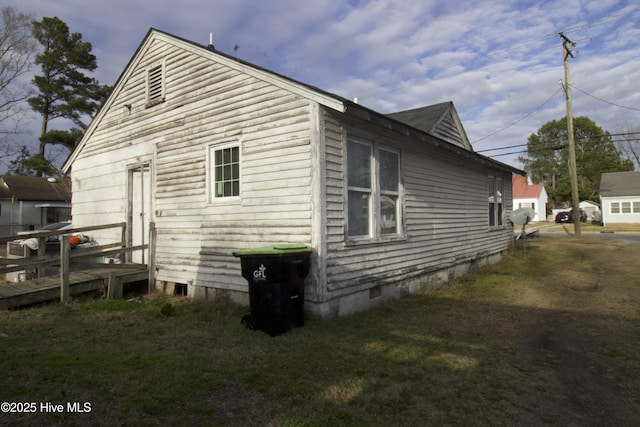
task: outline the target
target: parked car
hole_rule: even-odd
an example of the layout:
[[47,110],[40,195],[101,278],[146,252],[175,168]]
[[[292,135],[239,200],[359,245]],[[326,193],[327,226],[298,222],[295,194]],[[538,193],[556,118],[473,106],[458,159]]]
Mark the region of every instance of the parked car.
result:
[[[556,215],[555,220],[556,223],[573,223],[573,210],[568,210],[570,211],[566,211],[560,212]],[[585,211],[581,209],[580,210],[580,222],[586,222],[587,220],[587,215]]]

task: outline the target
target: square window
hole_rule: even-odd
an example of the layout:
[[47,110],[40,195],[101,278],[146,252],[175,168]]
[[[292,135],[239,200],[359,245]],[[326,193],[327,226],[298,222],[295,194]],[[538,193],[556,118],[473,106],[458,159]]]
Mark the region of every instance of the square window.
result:
[[612,202],[611,205],[611,213],[614,214],[619,214],[620,212],[620,203],[618,202]]

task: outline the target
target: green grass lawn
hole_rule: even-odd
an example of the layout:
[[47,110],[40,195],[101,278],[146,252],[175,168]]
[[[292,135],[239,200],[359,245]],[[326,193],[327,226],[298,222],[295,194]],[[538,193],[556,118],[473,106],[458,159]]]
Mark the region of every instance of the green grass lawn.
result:
[[[0,402],[35,403],[36,413],[0,413],[0,425],[183,425],[282,426],[569,425],[589,425],[606,419],[623,426],[625,418],[640,414],[640,385],[637,376],[640,353],[640,295],[625,287],[615,289],[615,295],[580,292],[559,286],[552,276],[581,264],[583,270],[605,252],[601,243],[583,243],[558,238],[529,240],[527,257],[514,249],[502,262],[436,291],[391,302],[367,312],[334,320],[307,319],[305,326],[276,337],[245,329],[239,321],[248,310],[226,301],[202,302],[160,298],[146,302],[91,300],[0,313]],[[605,396],[590,408],[570,399],[572,394],[592,396],[561,372],[583,366],[589,367],[576,373],[582,384],[594,383],[593,399],[606,395],[623,403],[611,405]],[[65,407],[63,413],[46,413],[41,405],[49,403]],[[87,412],[70,413],[67,406],[76,402]],[[580,331],[580,340],[561,345]],[[568,297],[580,308],[568,307]]]

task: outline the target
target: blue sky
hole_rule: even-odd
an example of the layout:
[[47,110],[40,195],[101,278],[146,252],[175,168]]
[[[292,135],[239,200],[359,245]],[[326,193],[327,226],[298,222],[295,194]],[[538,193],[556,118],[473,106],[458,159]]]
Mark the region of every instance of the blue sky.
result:
[[[92,44],[99,66],[94,76],[103,84],[114,84],[150,27],[207,45],[212,32],[216,49],[346,98],[358,98],[358,102],[383,114],[453,100],[474,150],[519,168],[517,154],[499,155],[520,151],[522,147],[493,151],[482,151],[525,144],[528,137],[548,121],[562,118],[566,113],[565,96],[559,81],[564,81],[561,31],[576,44],[570,64],[574,116],[587,116],[612,134],[640,128],[640,4],[635,0],[510,1],[506,0],[447,1],[437,0],[315,0],[307,2],[296,0],[137,0],[3,0],[3,4],[37,16],[57,16]],[[37,139],[37,118],[32,139]]]

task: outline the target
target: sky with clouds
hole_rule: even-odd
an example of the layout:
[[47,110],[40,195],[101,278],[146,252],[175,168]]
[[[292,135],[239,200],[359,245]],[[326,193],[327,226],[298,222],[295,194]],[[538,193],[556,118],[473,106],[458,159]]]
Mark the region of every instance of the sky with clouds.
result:
[[3,6],[11,6],[22,12],[33,13],[36,18],[57,16],[92,45],[99,65],[94,75],[101,84],[113,85],[151,27],[206,45],[212,32],[216,49],[289,77],[358,102],[383,114],[452,100],[475,151],[520,168],[517,158],[528,138],[546,122],[566,116],[562,43],[560,32],[576,44],[569,59],[573,116],[586,116],[613,134],[640,128],[640,3],[636,0],[555,0],[544,1],[506,0],[316,0],[303,2],[298,0],[3,0]]

